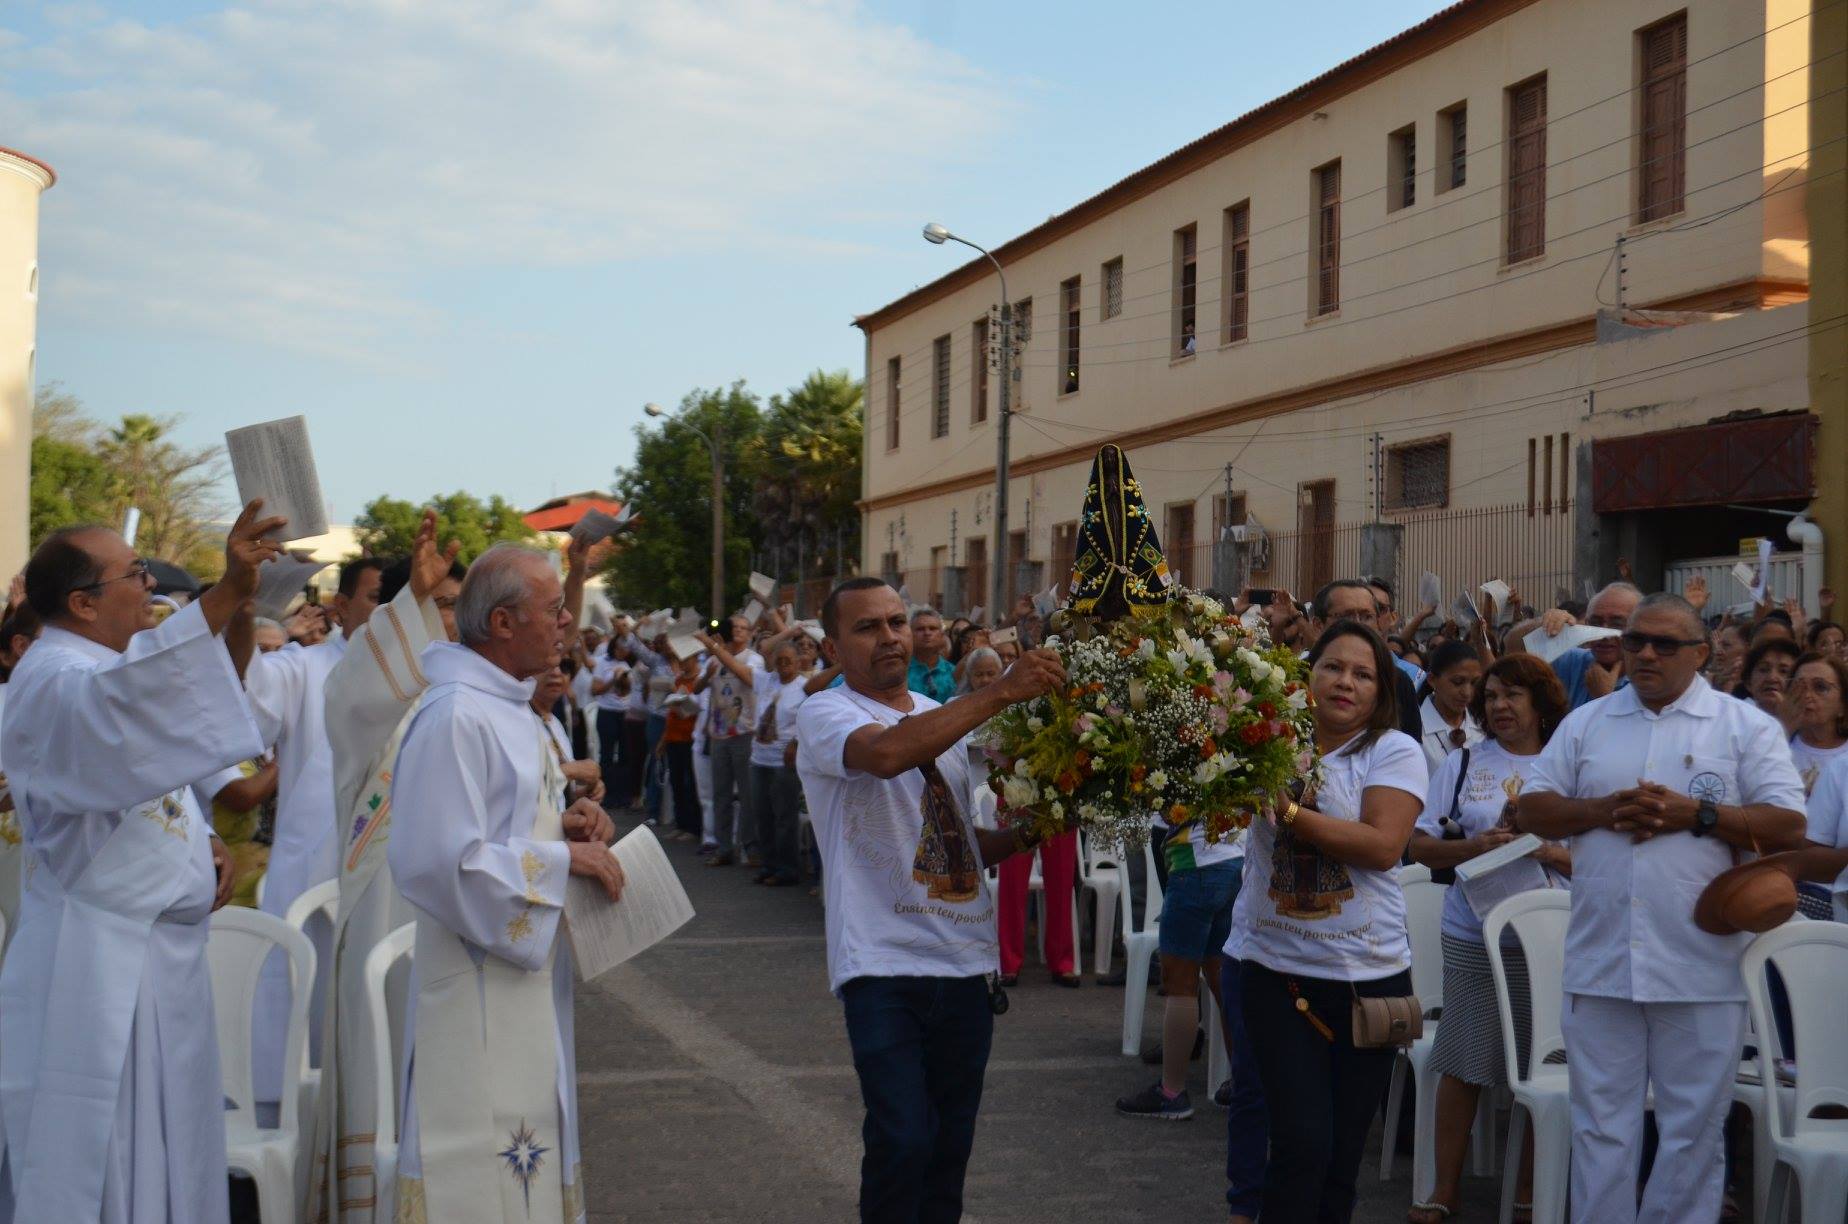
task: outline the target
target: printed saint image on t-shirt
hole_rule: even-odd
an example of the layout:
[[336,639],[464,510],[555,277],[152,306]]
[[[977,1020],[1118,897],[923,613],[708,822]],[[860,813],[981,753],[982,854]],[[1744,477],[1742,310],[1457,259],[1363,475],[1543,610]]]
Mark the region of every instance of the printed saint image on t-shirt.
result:
[[1277,831],[1273,856],[1274,869],[1268,892],[1278,916],[1314,920],[1340,915],[1343,902],[1354,898],[1355,890],[1345,865],[1324,855],[1314,847],[1297,839],[1293,829],[1285,825]]
[[778,740],[777,717],[777,703],[773,700],[768,702],[765,711],[759,716],[755,739],[758,744],[774,744]]
[[920,803],[923,819],[922,832],[915,852],[912,875],[914,880],[926,885],[930,899],[958,902],[973,900],[980,894],[981,870],[951,797],[948,784],[935,764],[923,767],[926,783],[920,793]]

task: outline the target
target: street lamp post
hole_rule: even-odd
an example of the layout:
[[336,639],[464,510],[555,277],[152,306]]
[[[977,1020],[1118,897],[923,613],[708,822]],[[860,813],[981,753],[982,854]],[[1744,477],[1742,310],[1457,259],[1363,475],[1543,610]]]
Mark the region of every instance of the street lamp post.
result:
[[1005,568],[1008,563],[1008,505],[1011,402],[1011,304],[1007,290],[1004,271],[995,256],[987,249],[953,233],[939,223],[932,222],[923,227],[922,234],[927,241],[939,245],[951,241],[970,247],[986,257],[996,269],[1001,288],[997,449],[994,533],[994,546],[991,552],[990,595],[991,623],[998,624],[1007,611],[1004,604],[1007,587]]
[[712,511],[710,616],[715,623],[721,619],[723,594],[723,529],[725,506],[723,491],[723,468],[720,444],[722,437],[722,420],[715,419],[710,436],[680,417],[669,416],[660,405],[652,402],[644,406],[645,415],[666,420],[670,424],[677,424],[698,436],[708,446],[712,464]]

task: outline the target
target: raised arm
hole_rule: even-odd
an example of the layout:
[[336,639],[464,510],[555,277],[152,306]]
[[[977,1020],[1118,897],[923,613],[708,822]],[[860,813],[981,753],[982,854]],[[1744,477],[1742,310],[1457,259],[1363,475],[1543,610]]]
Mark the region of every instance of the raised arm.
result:
[[589,573],[590,542],[586,539],[573,536],[566,553],[567,569],[563,585],[564,609],[570,619],[563,646],[568,649],[575,644],[580,633],[585,588]]
[[853,732],[844,742],[843,763],[849,768],[889,779],[937,758],[966,735],[1008,706],[1040,696],[1065,682],[1065,672],[1056,652],[1037,648],[1020,656],[1001,678],[981,690],[888,727],[869,724]]
[[693,636],[712,654],[714,658],[747,685],[754,683],[753,669],[734,656],[729,650],[709,635],[702,632]]

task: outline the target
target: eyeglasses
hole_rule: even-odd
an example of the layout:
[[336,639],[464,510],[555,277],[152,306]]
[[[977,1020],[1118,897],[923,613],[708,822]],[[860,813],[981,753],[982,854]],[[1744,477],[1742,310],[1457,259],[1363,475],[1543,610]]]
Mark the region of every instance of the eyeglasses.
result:
[[133,580],[145,583],[151,572],[149,560],[136,558],[127,572],[121,575],[72,588],[75,591],[94,591],[115,582]]
[[1630,631],[1623,633],[1619,639],[1622,649],[1628,654],[1639,654],[1646,647],[1651,648],[1658,657],[1666,658],[1675,656],[1682,647],[1694,647],[1704,644],[1703,639],[1683,639]]

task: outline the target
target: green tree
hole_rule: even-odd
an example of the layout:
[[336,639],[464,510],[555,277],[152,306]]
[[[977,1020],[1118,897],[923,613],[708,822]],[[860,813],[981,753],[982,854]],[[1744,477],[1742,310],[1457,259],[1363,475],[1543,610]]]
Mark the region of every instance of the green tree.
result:
[[437,496],[420,506],[403,499],[381,496],[368,503],[354,522],[357,539],[365,554],[393,558],[409,555],[425,507],[433,508],[437,511],[439,541],[460,540],[460,559],[467,564],[496,543],[506,541],[527,542],[537,535],[524,521],[519,510],[497,493],[484,500],[460,490]]
[[[605,566],[614,599],[621,607],[691,606],[704,611],[709,605],[711,532],[714,512],[723,513],[725,586],[722,607],[738,607],[744,600],[751,563],[759,542],[751,492],[763,413],[759,399],[740,381],[727,388],[690,391],[672,417],[657,424],[646,420],[636,426],[637,450],[633,464],[616,470],[615,497],[634,505],[639,522],[636,530]],[[724,505],[713,506],[711,454],[705,442],[684,424],[717,438],[726,467]]]
[[54,530],[83,523],[108,523],[119,500],[119,485],[112,469],[87,446],[45,434],[35,434],[31,444],[29,532],[33,549]]
[[778,571],[777,578],[808,578],[846,574],[858,552],[860,514],[856,505],[861,489],[863,387],[846,371],[816,371],[787,393],[772,398],[750,458],[753,509],[761,534],[766,563]]
[[227,506],[218,493],[227,474],[222,446],[185,448],[170,437],[179,419],[128,413],[118,425],[99,432],[95,452],[115,472],[121,491],[114,521],[120,522],[131,505],[141,510],[135,548],[144,555],[170,560],[206,577],[215,577],[216,562],[222,564],[213,523],[225,517]]

